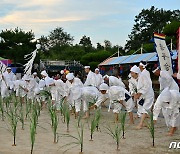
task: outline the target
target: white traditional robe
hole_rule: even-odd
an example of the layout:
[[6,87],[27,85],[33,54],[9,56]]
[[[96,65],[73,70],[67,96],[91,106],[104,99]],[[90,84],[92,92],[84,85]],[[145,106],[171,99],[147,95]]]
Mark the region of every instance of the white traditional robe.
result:
[[94,73],[91,71],[90,71],[87,76],[86,80],[84,84],[84,86],[92,86],[97,87],[97,83],[95,73]]
[[169,72],[165,71],[161,71],[159,78],[160,87],[160,91],[161,91],[168,87],[170,91],[171,90],[175,90],[179,91],[179,86],[178,85],[172,77],[173,76],[169,75]]
[[83,109],[84,112],[88,111],[89,105],[89,103],[91,103],[95,104],[96,100],[97,101],[99,94],[99,92],[97,88],[92,86],[86,86],[88,87],[83,87],[81,90],[82,97]]
[[120,112],[122,108],[122,104],[120,103],[119,102],[119,101],[123,101],[123,105],[124,105],[127,111],[128,112],[132,112],[133,109],[135,105],[130,94],[125,88],[118,86],[111,86],[108,91],[109,96],[110,100],[110,103],[113,104],[114,104],[113,114],[114,113],[118,113]]
[[13,81],[17,80],[16,79],[16,77],[13,72],[7,73],[9,72],[5,72],[1,75],[3,76],[1,80],[1,96],[2,98],[7,97],[8,97],[10,93],[9,94],[9,89],[13,89],[14,86]]
[[[152,86],[152,82],[150,78],[145,74],[141,73],[140,75],[139,73],[137,88],[137,93],[141,93],[142,94],[140,98],[137,100],[138,108],[138,115],[141,116],[141,114],[145,113],[149,113],[148,112],[151,108],[153,104],[154,98],[154,92]],[[140,105],[140,103],[143,99],[144,101],[143,105]]]
[[99,73],[97,74],[95,73],[96,80],[97,84],[97,88],[99,88],[99,86],[103,83],[103,79],[101,74]]
[[109,76],[109,86],[120,86],[124,88],[125,88],[125,86],[120,77],[120,79],[116,78],[118,77],[113,76]]
[[65,84],[65,95],[67,98],[67,102],[69,103],[69,107],[70,109],[75,106],[75,108],[76,106],[78,111],[78,107],[80,103],[81,105],[81,89],[83,86],[83,84],[79,78],[74,78],[73,81],[72,85],[68,80],[67,80]]
[[[164,96],[164,93],[162,92],[157,99],[154,106],[153,113],[153,120],[157,120],[160,112],[162,108],[162,112],[164,116],[165,120],[167,126],[176,127],[180,126],[180,96],[179,91],[175,90],[169,90],[170,94],[170,96],[167,96],[170,97],[170,102],[163,102],[162,99],[163,97],[168,97],[166,96]],[[168,88],[164,89],[167,90],[167,89]]]

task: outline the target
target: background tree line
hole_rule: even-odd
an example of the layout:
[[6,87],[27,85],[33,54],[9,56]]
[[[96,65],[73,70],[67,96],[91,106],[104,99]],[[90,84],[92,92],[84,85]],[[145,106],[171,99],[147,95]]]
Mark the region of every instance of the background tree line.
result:
[[26,32],[19,28],[12,29],[8,30],[2,30],[0,34],[0,56],[11,59],[16,63],[17,62],[25,64],[24,55],[34,51],[36,43],[40,43],[42,48],[36,60],[39,61],[39,59],[62,60],[73,60],[80,61],[84,65],[89,65],[94,68],[101,62],[119,50],[121,55],[127,55],[131,54],[141,47],[142,43],[146,53],[147,52],[154,52],[154,46],[152,40],[154,32],[164,33],[166,36],[166,41],[168,45],[172,40],[174,45],[176,45],[176,32],[180,24],[180,10],[165,10],[156,8],[153,6],[149,9],[143,9],[135,18],[133,27],[131,32],[128,36],[129,38],[124,48],[122,46],[116,45],[113,46],[109,40],[104,40],[103,44],[97,42],[96,47],[92,45],[91,38],[85,35],[80,39],[78,44],[73,44],[74,38],[69,33],[64,31],[63,27],[58,27],[51,31],[48,36],[42,36],[36,40],[33,31]]

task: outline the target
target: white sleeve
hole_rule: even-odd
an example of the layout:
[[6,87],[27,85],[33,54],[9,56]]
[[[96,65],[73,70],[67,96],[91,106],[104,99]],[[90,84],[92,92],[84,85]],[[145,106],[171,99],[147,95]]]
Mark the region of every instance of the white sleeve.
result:
[[180,72],[178,72],[177,75],[177,79],[180,79]]
[[104,94],[100,94],[97,101],[96,102],[95,104],[98,108],[100,106],[103,101],[105,101],[108,97],[108,95],[106,94],[102,95]]
[[146,77],[147,76],[140,75],[139,79],[138,80],[137,88],[137,92],[143,94],[143,95],[147,93],[148,93],[149,89],[149,86],[148,81]]
[[164,102],[162,102],[160,97],[162,96],[160,94],[156,101],[153,109],[153,120],[157,120],[158,117],[161,109],[162,107],[162,103]]

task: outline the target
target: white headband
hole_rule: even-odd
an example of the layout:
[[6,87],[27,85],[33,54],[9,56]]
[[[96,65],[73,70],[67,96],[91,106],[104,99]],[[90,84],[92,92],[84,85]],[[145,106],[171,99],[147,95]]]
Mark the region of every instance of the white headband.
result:
[[142,65],[144,69],[147,65],[148,64],[145,65],[140,62],[139,64],[141,67]]

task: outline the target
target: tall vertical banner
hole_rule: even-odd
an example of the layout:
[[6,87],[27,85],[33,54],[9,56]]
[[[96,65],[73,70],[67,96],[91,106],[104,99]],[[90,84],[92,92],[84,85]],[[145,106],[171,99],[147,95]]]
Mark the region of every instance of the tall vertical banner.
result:
[[154,33],[154,40],[156,49],[158,56],[161,69],[161,70],[165,70],[169,72],[170,76],[171,75],[173,74],[172,63],[172,59],[169,49],[167,47],[165,40],[165,35],[163,34]]
[[177,33],[177,44],[178,58],[178,72],[180,75],[180,28],[179,26]]

